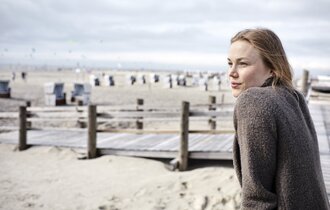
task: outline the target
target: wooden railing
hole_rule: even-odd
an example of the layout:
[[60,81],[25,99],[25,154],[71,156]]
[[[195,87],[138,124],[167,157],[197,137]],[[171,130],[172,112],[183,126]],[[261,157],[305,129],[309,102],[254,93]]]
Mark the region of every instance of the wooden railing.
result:
[[[136,107],[115,107],[99,105],[80,106],[72,107],[68,106],[62,107],[35,107],[19,106],[19,113],[11,112],[0,112],[0,118],[15,118],[19,117],[19,137],[18,146],[19,150],[24,150],[28,148],[27,135],[27,130],[38,129],[45,129],[46,127],[39,127],[34,124],[38,122],[67,122],[69,121],[76,122],[83,128],[63,128],[66,130],[86,130],[85,125],[87,125],[88,138],[87,141],[87,158],[95,158],[97,155],[97,132],[116,132],[137,133],[141,134],[148,133],[176,133],[180,135],[180,144],[178,157],[171,163],[180,170],[184,170],[187,168],[188,152],[188,137],[189,133],[207,133],[211,134],[228,133],[233,133],[233,129],[227,130],[216,129],[216,121],[231,120],[232,110],[230,105],[222,104],[216,104],[214,99],[209,98],[211,103],[204,105],[199,105],[195,106],[191,110],[189,102],[182,102],[181,109],[170,108],[166,109],[155,109],[149,108],[143,105],[143,100],[138,98]],[[177,130],[167,130],[163,129],[151,130],[144,129],[143,123],[151,121],[160,121],[174,121],[180,123]],[[106,128],[100,129],[98,125],[105,122],[123,122],[121,121],[136,122],[136,129],[112,129]],[[209,122],[209,130],[193,130],[189,129],[189,123],[194,120],[201,120]],[[59,129],[57,126],[50,129]]]

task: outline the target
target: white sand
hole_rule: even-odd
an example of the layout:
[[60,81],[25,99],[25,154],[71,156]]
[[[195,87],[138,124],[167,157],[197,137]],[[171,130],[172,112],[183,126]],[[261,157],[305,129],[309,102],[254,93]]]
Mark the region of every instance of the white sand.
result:
[[[92,160],[77,160],[81,154],[74,150],[50,147],[33,147],[23,152],[16,151],[15,146],[0,144],[0,208],[5,210],[12,209],[67,209],[134,210],[160,210],[164,209],[173,210],[200,210],[237,209],[240,201],[240,189],[233,168],[219,164],[215,166],[203,167],[185,172],[169,172],[161,161],[139,158],[112,156],[105,156]],[[136,98],[143,98],[146,105],[151,105],[157,108],[164,107],[180,107],[181,101],[188,101],[192,104],[207,104],[209,95],[215,95],[219,101],[222,93],[226,95],[226,101],[233,101],[228,90],[219,91],[213,90],[211,86],[208,92],[203,91],[196,87],[175,87],[171,89],[164,89],[162,84],[127,86],[124,82],[126,76],[122,73],[115,73],[115,79],[117,83],[115,87],[96,87],[92,89],[92,102],[113,105],[119,105],[136,104]],[[0,111],[17,111],[20,104],[25,104],[24,100],[30,100],[33,106],[44,106],[43,87],[44,82],[64,82],[68,99],[74,82],[88,81],[88,75],[77,75],[71,72],[29,72],[25,82],[17,76],[16,81],[11,81],[12,99],[0,99]],[[0,79],[10,79],[10,72],[0,72]],[[0,125],[8,125],[13,122],[0,120]],[[221,125],[231,127],[232,123]],[[164,123],[165,127],[170,125]],[[195,126],[204,126],[199,124]]]
[[79,153],[69,149],[50,147],[34,147],[22,152],[18,152],[13,145],[0,145],[0,209],[7,209],[94,209],[155,210],[166,209],[173,210],[232,209],[238,209],[240,198],[239,194],[240,190],[232,168],[219,166],[200,168],[185,172],[169,172],[162,162],[148,159],[112,156],[104,156],[91,160],[78,160]]

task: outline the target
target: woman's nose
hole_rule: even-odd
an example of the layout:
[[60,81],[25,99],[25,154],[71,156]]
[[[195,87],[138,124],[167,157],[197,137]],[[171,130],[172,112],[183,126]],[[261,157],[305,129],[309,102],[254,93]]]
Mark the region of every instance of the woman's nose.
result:
[[229,77],[237,78],[238,77],[238,73],[234,65],[229,68],[229,74],[228,72]]

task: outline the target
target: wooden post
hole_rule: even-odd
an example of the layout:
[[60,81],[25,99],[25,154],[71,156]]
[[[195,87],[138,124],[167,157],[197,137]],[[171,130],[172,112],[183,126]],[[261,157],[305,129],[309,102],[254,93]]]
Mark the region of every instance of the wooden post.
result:
[[[30,121],[26,121],[26,126],[27,128],[31,128],[32,126],[32,122]],[[26,101],[26,107],[31,107],[31,102],[30,101]],[[26,114],[26,117],[30,117],[30,113],[28,111]]]
[[27,140],[26,117],[26,106],[20,106],[19,109],[19,142],[18,147],[19,151],[21,151],[27,149]]
[[97,131],[96,116],[97,114],[95,105],[89,105],[88,108],[88,135],[87,154],[87,158],[90,159],[95,158],[97,155],[97,151],[96,144],[97,136],[96,129]]
[[181,124],[180,137],[180,141],[179,158],[179,170],[182,171],[186,170],[188,166],[188,154],[189,156],[188,149],[188,145],[189,125],[189,102],[184,102],[186,101],[182,102]]
[[[216,97],[214,96],[209,96],[209,111],[213,111],[217,108],[215,108],[216,101]],[[215,117],[211,117],[208,122],[209,124],[209,126],[211,130],[215,130],[216,128],[216,122]]]
[[[136,121],[136,127],[138,130],[142,130],[143,128],[143,117],[138,117]],[[139,111],[144,111],[142,110],[144,109],[139,106],[143,106],[144,102],[144,100],[142,99],[137,99],[137,105],[136,110]]]
[[309,71],[305,69],[303,70],[302,83],[302,92],[306,98],[307,95],[309,86],[308,82],[309,78]]

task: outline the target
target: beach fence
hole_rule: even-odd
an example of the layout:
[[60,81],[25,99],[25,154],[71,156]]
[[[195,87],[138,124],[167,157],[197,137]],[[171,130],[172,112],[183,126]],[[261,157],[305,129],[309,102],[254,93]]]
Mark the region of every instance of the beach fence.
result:
[[[197,105],[192,107],[189,102],[182,101],[181,108],[169,108],[163,109],[151,108],[144,105],[143,99],[137,99],[136,105],[132,105],[128,108],[99,105],[77,106],[51,107],[35,107],[19,106],[19,137],[18,146],[19,150],[23,150],[29,147],[27,136],[28,130],[58,130],[57,138],[61,138],[61,131],[74,131],[78,130],[84,132],[87,130],[87,158],[93,158],[103,154],[108,154],[111,148],[105,149],[97,148],[97,133],[133,133],[141,135],[140,138],[145,134],[174,134],[179,135],[177,147],[177,155],[171,162],[172,169],[186,170],[188,166],[188,160],[191,152],[188,148],[189,142],[189,134],[214,134],[233,133],[233,129],[227,130],[216,129],[215,120],[221,121],[227,117],[231,119],[232,113],[232,109],[224,109],[225,105],[229,107],[233,104],[215,104],[216,100],[214,96],[210,96],[209,100],[209,104],[203,105]],[[33,123],[33,126],[28,127],[26,122],[66,122],[68,121],[87,122],[88,126],[87,129],[50,127],[38,126]],[[177,129],[169,130],[164,129],[150,130],[143,129],[143,122],[148,121],[177,121]],[[101,128],[100,125],[105,122],[120,122],[136,122],[136,129],[130,129]],[[196,120],[202,120],[206,121],[212,119],[210,129],[199,130],[195,129],[190,129],[190,123]],[[7,117],[17,117],[17,114],[7,112]],[[0,113],[0,118],[4,118],[6,113]],[[155,158],[159,152],[155,152],[153,154]],[[130,151],[130,154],[134,156],[134,151]],[[75,138],[79,139],[81,145],[81,138]]]

